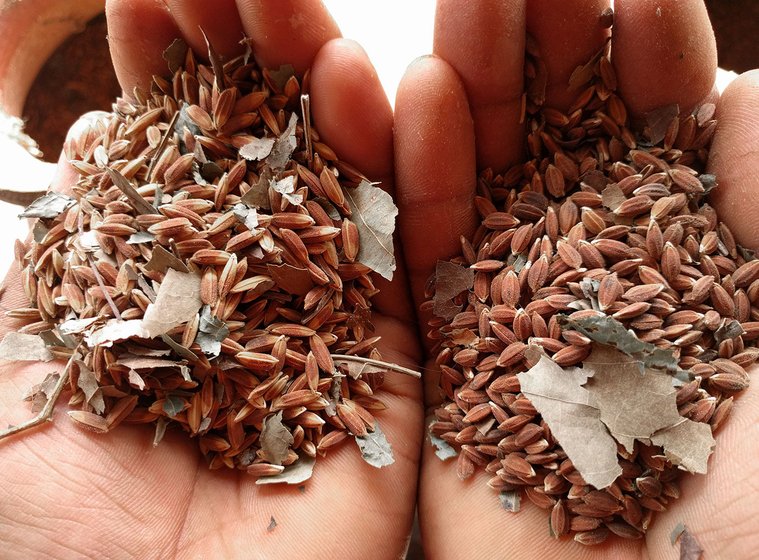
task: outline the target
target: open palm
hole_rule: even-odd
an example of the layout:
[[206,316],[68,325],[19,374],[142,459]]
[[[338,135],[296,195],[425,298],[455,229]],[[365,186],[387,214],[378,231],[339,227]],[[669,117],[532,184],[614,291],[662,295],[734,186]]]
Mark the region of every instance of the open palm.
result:
[[[393,447],[396,463],[379,471],[365,464],[354,445],[346,444],[318,461],[312,479],[304,488],[260,487],[246,473],[210,471],[193,444],[181,433],[169,433],[157,448],[152,448],[149,428],[121,425],[112,435],[100,436],[79,429],[58,410],[53,424],[0,443],[3,482],[0,486],[0,540],[5,558],[398,558],[406,546],[413,516],[422,425],[421,393],[418,381],[388,374],[382,396],[389,409],[378,418]],[[301,73],[311,66],[312,113],[315,127],[337,154],[392,191],[392,112],[372,67],[358,45],[340,38],[339,30],[320,3],[302,0],[254,1],[110,0],[107,5],[110,45],[117,75],[125,92],[148,84],[152,74],[166,73],[161,53],[179,35],[200,54],[206,51],[199,24],[223,56],[239,54],[242,35],[250,36],[259,64],[274,68],[289,62]],[[382,283],[374,321],[385,359],[413,368],[419,363],[419,349],[402,267],[392,284]],[[29,416],[28,406],[19,399],[23,391],[57,366],[33,364],[20,368],[16,364],[3,366],[0,376],[0,406],[3,422],[18,423]],[[6,309],[26,305],[17,269],[12,270],[1,305]],[[74,179],[70,168],[61,163],[54,188],[66,189]],[[14,327],[6,321],[3,331]]]
[[[609,34],[600,17],[609,0],[486,0],[468,3],[439,0],[435,25],[435,56],[418,59],[409,67],[397,94],[395,121],[396,183],[402,239],[415,303],[423,302],[424,286],[438,259],[448,259],[460,253],[460,235],[472,237],[478,216],[473,203],[478,170],[490,167],[500,173],[521,160],[524,138],[520,117],[526,32],[536,40],[548,71],[547,105],[565,109],[572,100],[566,87],[571,71],[600,49]],[[549,536],[547,515],[529,503],[516,515],[503,511],[483,472],[464,483],[457,478],[455,467],[437,460],[430,446],[424,448],[420,483],[419,512],[425,550],[431,558],[512,558],[520,560],[550,558],[678,558],[678,549],[670,545],[669,532],[682,521],[699,540],[709,558],[752,558],[759,543],[755,529],[757,461],[756,435],[759,422],[759,388],[753,386],[737,399],[731,420],[718,436],[708,476],[686,476],[681,484],[682,496],[667,512],[659,515],[644,540],[626,541],[614,537],[597,548],[584,548],[569,539],[557,541]],[[676,102],[685,113],[706,99],[717,100],[713,90],[717,50],[703,3],[672,0],[616,0],[611,54],[622,96],[635,116]],[[714,203],[741,243],[756,249],[759,152],[759,76],[749,73],[734,82],[718,102],[718,124],[709,166],[721,182]],[[437,380],[432,375],[425,383],[427,405],[435,403]]]

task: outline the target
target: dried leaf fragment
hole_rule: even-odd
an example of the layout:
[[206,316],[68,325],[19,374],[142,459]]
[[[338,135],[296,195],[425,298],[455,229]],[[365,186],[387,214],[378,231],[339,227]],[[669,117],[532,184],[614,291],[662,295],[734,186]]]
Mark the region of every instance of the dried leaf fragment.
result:
[[661,430],[652,435],[651,440],[653,444],[663,447],[665,454],[669,461],[692,473],[706,474],[708,459],[715,447],[715,441],[712,434],[712,430],[709,424],[681,418],[682,421],[675,425]]
[[241,203],[239,203],[233,207],[233,212],[236,218],[246,226],[250,231],[254,231],[259,225],[257,212],[255,208],[251,208]]
[[475,271],[473,270],[448,261],[438,261],[436,266],[435,277],[435,294],[433,300],[433,313],[437,316],[445,319],[450,320],[461,310],[461,306],[454,303],[453,299],[461,293],[472,289],[474,283]]
[[521,497],[519,491],[503,491],[499,493],[499,498],[502,508],[510,512],[516,513],[520,511],[521,507]]
[[205,355],[210,358],[217,357],[221,351],[221,343],[229,334],[229,330],[226,324],[217,317],[212,314],[210,306],[205,305],[202,310],[200,317],[198,333],[195,340],[201,348]]
[[281,465],[283,461],[287,458],[288,452],[294,440],[293,436],[289,430],[282,422],[283,410],[264,418],[260,439],[261,449],[265,454],[270,463],[277,465]]
[[639,361],[607,346],[595,345],[593,351],[583,363],[583,369],[593,378],[588,381],[586,387],[594,397],[602,420],[616,440],[624,446],[628,452],[632,452],[635,439],[646,440],[658,430],[672,426],[681,420],[675,401],[675,392],[669,375],[647,368],[641,375]]
[[144,265],[144,269],[148,271],[154,271],[164,273],[170,268],[180,272],[186,273],[190,271],[185,264],[173,254],[160,245],[156,245],[152,251],[150,261]]
[[200,309],[202,304],[200,293],[201,276],[198,272],[184,273],[169,268],[157,292],[156,301],[147,307],[141,324],[150,339],[160,335],[165,334],[173,328],[191,320]]
[[393,272],[396,268],[393,245],[393,234],[395,227],[395,220],[398,210],[389,194],[364,179],[357,187],[344,189],[345,199],[359,232],[359,251],[356,260],[368,267],[388,280],[392,280]]
[[265,159],[271,152],[275,143],[275,139],[270,137],[266,137],[262,138],[254,138],[239,149],[239,155],[244,158],[250,161],[256,161]]
[[391,447],[385,435],[376,421],[373,431],[364,436],[356,436],[355,439],[365,461],[373,467],[380,468],[390,465],[394,463],[394,458]]
[[110,347],[116,342],[132,338],[151,338],[143,325],[143,321],[138,319],[125,321],[118,319],[111,319],[102,326],[88,334],[85,338],[85,343],[91,348],[98,346]]
[[289,120],[287,128],[275,141],[270,153],[266,159],[266,161],[273,170],[280,171],[286,167],[297,145],[296,132],[296,128],[298,117],[296,113],[292,113]]
[[[622,472],[617,460],[617,445],[601,421],[599,412],[589,391],[581,386],[587,381],[588,373],[578,368],[563,369],[541,352],[539,362],[526,372],[517,374],[522,391],[532,403],[547,423],[569,458],[586,482],[599,489],[608,487]],[[540,352],[536,348],[530,347],[527,352]]]
[[54,218],[58,216],[70,207],[76,202],[73,198],[59,193],[51,192],[33,201],[19,216],[19,218]]
[[682,522],[677,524],[670,537],[671,543],[674,546],[679,540],[680,548],[680,560],[699,560],[702,558],[703,550],[698,542],[692,534],[688,531],[686,526]]
[[15,361],[49,361],[53,359],[53,356],[48,349],[43,339],[36,335],[26,334],[14,332],[8,332],[0,343],[0,359]]

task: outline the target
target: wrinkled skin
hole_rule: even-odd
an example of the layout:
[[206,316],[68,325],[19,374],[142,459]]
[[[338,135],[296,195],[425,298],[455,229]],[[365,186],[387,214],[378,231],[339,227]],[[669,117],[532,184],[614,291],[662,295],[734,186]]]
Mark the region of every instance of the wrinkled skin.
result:
[[[422,442],[422,386],[412,379],[388,374],[384,394],[390,409],[379,417],[396,455],[395,465],[378,471],[366,465],[350,443],[320,459],[304,494],[293,488],[256,487],[246,474],[209,472],[193,445],[174,432],[153,450],[149,428],[121,426],[113,436],[96,436],[73,426],[60,406],[53,424],[0,443],[0,538],[7,558],[47,557],[170,558],[399,558],[409,537],[419,478],[419,514],[428,558],[676,558],[679,552],[669,544],[669,531],[682,520],[697,537],[710,558],[748,559],[759,544],[754,525],[757,471],[755,438],[759,417],[759,391],[753,386],[737,400],[731,420],[721,431],[708,477],[689,477],[682,483],[683,498],[658,519],[644,541],[613,540],[593,550],[548,537],[546,514],[528,503],[517,517],[501,510],[483,475],[462,484],[451,465],[441,463]],[[421,302],[423,286],[437,260],[458,253],[458,238],[474,231],[476,214],[472,204],[476,171],[487,166],[499,171],[519,160],[522,142],[519,116],[525,31],[537,38],[549,69],[548,103],[562,107],[570,102],[561,85],[575,66],[585,61],[606,39],[596,20],[606,4],[598,0],[483,0],[477,3],[440,0],[436,17],[434,55],[411,64],[398,90],[395,120],[370,62],[357,44],[339,38],[339,31],[320,3],[304,0],[257,1],[253,0],[110,0],[107,4],[110,44],[116,70],[125,93],[165,69],[159,53],[179,35],[201,54],[205,51],[199,21],[221,55],[235,55],[242,32],[252,37],[257,60],[268,67],[290,62],[300,71],[312,66],[312,108],[314,125],[337,153],[393,193],[399,207],[399,270],[375,301],[384,358],[418,370],[426,359],[413,306]],[[621,92],[635,114],[675,101],[686,111],[704,99],[716,99],[712,88],[717,56],[703,5],[672,0],[617,0],[613,51]],[[759,187],[759,176],[750,172],[759,167],[759,74],[746,74],[730,86],[718,103],[719,125],[709,166],[722,183],[715,203],[743,245],[756,248],[757,206],[744,203]],[[0,376],[0,404],[3,422],[16,423],[29,416],[27,404],[19,402],[20,393],[57,366],[4,366]],[[0,302],[5,309],[25,304],[14,267]],[[435,367],[425,363],[427,405],[435,405]],[[69,167],[61,163],[55,187],[63,190],[75,179]],[[266,532],[272,516],[278,527]],[[14,326],[5,320],[3,333]]]

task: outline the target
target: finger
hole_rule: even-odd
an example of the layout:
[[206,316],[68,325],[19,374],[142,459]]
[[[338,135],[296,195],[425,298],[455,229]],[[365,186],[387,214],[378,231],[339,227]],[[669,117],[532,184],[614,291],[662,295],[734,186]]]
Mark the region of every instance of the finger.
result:
[[585,64],[604,44],[610,32],[602,14],[609,6],[609,0],[571,0],[563,2],[557,2],[550,0],[527,0],[527,31],[535,41],[540,53],[540,59],[547,71],[546,105],[563,110],[570,106],[578,93],[568,90],[569,79],[573,71],[579,66]]
[[207,51],[207,46],[202,32],[205,33],[217,53],[225,59],[231,58],[242,52],[243,48],[240,42],[244,39],[244,33],[236,5],[235,0],[216,0],[212,2],[205,0],[163,0],[180,31],[190,47],[196,52],[204,55]]
[[461,253],[459,236],[471,237],[476,227],[477,217],[473,202],[476,182],[476,169],[473,125],[464,87],[453,68],[440,58],[432,56],[418,59],[410,65],[400,83],[396,98],[395,115],[396,190],[399,209],[399,227],[414,301],[417,306],[424,300],[424,286],[439,259],[448,259]]
[[340,37],[339,28],[320,1],[308,0],[279,0],[275,2],[256,0],[236,0],[245,31],[252,43],[253,52],[260,65],[267,68],[276,68],[284,64],[291,64],[299,74],[309,67],[320,48],[329,40]]
[[167,71],[166,61],[161,57],[164,50],[181,34],[167,9],[160,0],[106,0],[106,15],[108,23],[109,46],[116,74],[121,87],[128,96],[136,86],[148,91],[153,75],[165,75]]
[[716,43],[705,6],[702,1],[684,2],[677,0],[616,0],[611,58],[615,68],[620,93],[632,115],[641,115],[660,107],[677,103],[683,113],[689,112],[709,94],[715,82],[717,63]]
[[[351,40],[337,39],[329,42],[320,50],[312,66],[311,88],[312,96],[312,112],[315,126],[323,140],[344,160],[364,173],[370,180],[379,182],[381,187],[393,195],[393,117],[392,110],[375,70],[361,46]],[[394,282],[388,282],[378,278],[376,283],[381,292],[373,299],[378,311],[408,321],[414,314],[408,296],[399,245],[395,251],[397,269],[394,274]]]
[[442,0],[437,3],[433,52],[450,64],[460,77],[466,91],[474,123],[478,169],[491,168],[500,173],[519,159],[523,145],[520,120],[523,83],[525,36],[525,0],[490,0],[478,2],[459,2],[455,0]]
[[727,87],[717,105],[717,126],[710,152],[709,171],[717,176],[719,186],[711,195],[711,199],[721,218],[731,229],[741,244],[754,249],[759,248],[759,206],[757,202],[759,195],[759,117],[759,71],[755,70],[740,76]]

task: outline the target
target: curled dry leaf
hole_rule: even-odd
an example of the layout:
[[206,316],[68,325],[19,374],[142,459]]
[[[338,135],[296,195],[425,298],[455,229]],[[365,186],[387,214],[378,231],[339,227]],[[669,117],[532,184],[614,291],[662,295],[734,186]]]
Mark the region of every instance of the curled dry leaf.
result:
[[395,220],[398,210],[389,194],[364,179],[358,186],[352,189],[344,189],[345,199],[351,213],[351,218],[359,232],[359,251],[356,260],[368,267],[388,280],[392,280],[393,272],[396,268],[393,245],[393,234],[395,227]]
[[473,287],[475,274],[475,270],[447,261],[438,261],[436,266],[435,277],[435,294],[433,300],[433,312],[435,316],[450,320],[461,310],[461,306],[454,303],[453,299],[461,293],[469,290]]
[[364,436],[356,436],[355,439],[363,458],[367,463],[376,468],[380,468],[393,464],[395,460],[389,443],[379,424],[375,422],[373,431]]
[[261,449],[270,463],[276,465],[281,465],[288,455],[288,452],[294,440],[293,436],[289,430],[282,422],[283,411],[279,411],[268,416],[263,420],[263,428],[260,435]]

